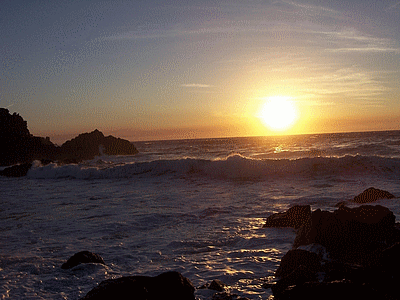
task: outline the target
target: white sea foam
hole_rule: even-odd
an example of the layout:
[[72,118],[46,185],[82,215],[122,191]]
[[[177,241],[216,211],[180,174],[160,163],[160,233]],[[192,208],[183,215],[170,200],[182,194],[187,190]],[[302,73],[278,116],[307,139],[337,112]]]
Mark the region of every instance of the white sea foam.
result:
[[155,161],[123,164],[115,164],[98,159],[95,164],[88,166],[84,164],[59,165],[55,164],[50,164],[46,166],[34,166],[28,173],[28,178],[55,179],[65,178],[82,179],[101,179],[132,178],[138,176],[161,176],[165,175],[186,176],[194,175],[225,179],[250,179],[261,180],[267,178],[277,178],[299,176],[376,176],[391,179],[400,177],[400,159],[371,156],[367,157],[363,156],[323,157],[292,159],[258,159],[248,158],[241,155],[233,155],[226,158],[214,160],[195,159],[159,160]]

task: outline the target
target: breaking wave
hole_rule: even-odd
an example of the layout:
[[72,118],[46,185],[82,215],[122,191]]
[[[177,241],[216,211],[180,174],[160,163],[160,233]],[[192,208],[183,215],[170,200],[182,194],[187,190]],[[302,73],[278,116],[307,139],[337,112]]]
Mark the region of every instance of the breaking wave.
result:
[[28,178],[47,179],[69,178],[74,179],[109,179],[164,176],[171,176],[185,178],[191,176],[202,176],[219,179],[229,179],[264,180],[273,178],[296,177],[335,176],[377,176],[387,178],[397,178],[400,174],[400,158],[388,158],[376,156],[348,155],[341,157],[310,157],[295,159],[254,159],[239,155],[232,155],[223,159],[213,160],[187,158],[171,160],[157,160],[148,162],[126,163],[113,164],[102,161],[92,166],[81,164],[60,165],[50,164],[46,166],[36,165],[28,172]]

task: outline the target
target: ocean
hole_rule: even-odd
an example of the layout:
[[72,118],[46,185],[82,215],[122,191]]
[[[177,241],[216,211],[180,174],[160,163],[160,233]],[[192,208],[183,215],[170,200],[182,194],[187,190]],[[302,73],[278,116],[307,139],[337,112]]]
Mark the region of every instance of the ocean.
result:
[[[134,156],[101,156],[81,164],[41,166],[37,161],[26,177],[18,178],[0,177],[0,299],[79,299],[103,280],[131,275],[157,275],[168,270],[179,271],[197,287],[217,279],[227,284],[229,292],[251,299],[273,299],[271,290],[261,287],[265,283],[274,281],[274,273],[283,255],[291,248],[296,232],[291,228],[263,228],[264,221],[270,214],[284,211],[295,204],[309,204],[314,209],[334,210],[337,202],[349,200],[371,186],[388,191],[400,197],[400,131],[320,134],[274,137],[251,137],[187,140],[134,142],[140,153]],[[92,251],[103,257],[107,265],[91,264],[80,265],[68,270],[61,269],[61,265],[73,254],[84,250]],[[399,221],[400,207],[397,199],[376,201],[392,210]],[[211,299],[212,291],[200,289],[195,292],[196,299]]]

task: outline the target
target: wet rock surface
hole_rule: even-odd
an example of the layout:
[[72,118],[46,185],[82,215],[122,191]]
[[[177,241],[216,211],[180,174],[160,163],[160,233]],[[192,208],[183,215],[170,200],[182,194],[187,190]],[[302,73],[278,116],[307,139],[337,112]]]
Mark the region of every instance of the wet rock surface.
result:
[[342,205],[335,211],[331,212],[318,209],[312,212],[309,218],[298,231],[292,249],[285,254],[275,274],[279,280],[273,285],[269,285],[276,300],[297,299],[400,299],[400,294],[397,289],[397,283],[400,279],[398,271],[400,264],[400,232],[395,222],[395,216],[388,208],[378,205],[362,205],[353,209]]
[[395,198],[395,196],[389,192],[384,190],[377,189],[373,187],[370,187],[357,196],[356,195],[352,201],[352,202],[359,203],[367,203],[374,202],[380,199],[391,199]]
[[64,269],[69,269],[74,267],[80,264],[87,263],[98,263],[106,265],[103,259],[99,254],[93,253],[89,251],[82,251],[75,254],[67,260],[67,262],[62,265],[61,268]]
[[263,227],[287,227],[300,228],[308,219],[311,214],[311,209],[310,205],[297,205],[288,209],[286,212],[273,214],[267,218],[266,222]]
[[125,299],[148,300],[170,299],[183,300],[195,300],[194,291],[195,289],[189,279],[186,278],[179,273],[170,271],[163,273],[155,277],[139,276],[130,276],[102,281],[99,285],[88,292],[81,300],[92,300],[115,299],[125,300]]

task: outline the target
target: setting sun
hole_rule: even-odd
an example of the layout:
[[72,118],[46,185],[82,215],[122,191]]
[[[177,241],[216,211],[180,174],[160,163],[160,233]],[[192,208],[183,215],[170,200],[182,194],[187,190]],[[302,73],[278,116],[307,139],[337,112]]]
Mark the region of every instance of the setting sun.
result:
[[264,125],[268,126],[270,129],[279,131],[287,129],[296,121],[297,117],[297,113],[294,104],[290,101],[291,97],[281,96],[273,96],[268,98],[261,108],[258,116]]

